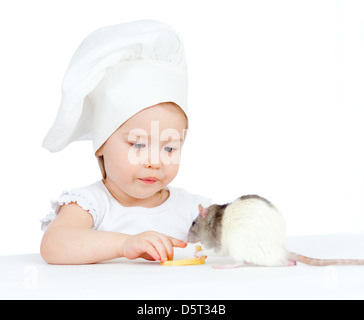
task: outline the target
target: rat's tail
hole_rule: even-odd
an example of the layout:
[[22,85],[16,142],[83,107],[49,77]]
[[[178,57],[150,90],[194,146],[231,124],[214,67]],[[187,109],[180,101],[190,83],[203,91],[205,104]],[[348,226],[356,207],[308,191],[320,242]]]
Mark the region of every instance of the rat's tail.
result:
[[319,259],[308,257],[294,253],[290,253],[290,260],[309,265],[314,266],[320,266],[341,265],[364,265],[364,260],[354,259]]

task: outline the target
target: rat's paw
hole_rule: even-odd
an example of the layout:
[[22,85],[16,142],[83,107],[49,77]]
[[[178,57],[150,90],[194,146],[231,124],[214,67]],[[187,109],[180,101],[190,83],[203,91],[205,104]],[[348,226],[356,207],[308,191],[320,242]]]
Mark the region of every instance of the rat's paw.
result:
[[194,253],[194,257],[199,259],[203,257],[207,258],[207,256],[205,252],[203,251],[197,251]]

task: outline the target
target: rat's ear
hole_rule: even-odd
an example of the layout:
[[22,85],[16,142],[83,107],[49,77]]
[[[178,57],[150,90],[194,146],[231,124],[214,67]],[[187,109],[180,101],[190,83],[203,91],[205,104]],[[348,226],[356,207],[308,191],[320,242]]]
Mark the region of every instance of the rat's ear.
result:
[[204,218],[207,216],[208,212],[209,211],[205,208],[200,204],[199,203],[199,207],[198,205],[200,215]]

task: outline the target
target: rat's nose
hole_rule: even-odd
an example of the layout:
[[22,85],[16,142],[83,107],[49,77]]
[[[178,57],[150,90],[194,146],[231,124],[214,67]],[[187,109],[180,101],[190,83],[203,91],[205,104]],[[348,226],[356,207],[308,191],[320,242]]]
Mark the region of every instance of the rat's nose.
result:
[[187,242],[191,243],[195,243],[200,241],[200,240],[193,232],[189,231],[187,237]]

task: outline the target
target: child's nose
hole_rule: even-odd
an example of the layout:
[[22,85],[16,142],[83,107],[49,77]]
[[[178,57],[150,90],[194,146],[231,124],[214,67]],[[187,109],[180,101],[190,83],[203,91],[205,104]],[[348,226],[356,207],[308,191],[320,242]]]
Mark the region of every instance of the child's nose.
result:
[[159,169],[161,165],[159,142],[160,141],[152,141],[150,147],[148,151],[148,158],[146,163],[145,164],[146,168],[157,169]]
[[145,168],[154,169],[159,169],[160,167],[160,161],[159,161],[156,163],[154,163],[149,160],[148,162],[144,164]]

